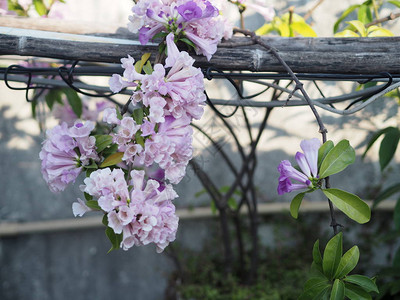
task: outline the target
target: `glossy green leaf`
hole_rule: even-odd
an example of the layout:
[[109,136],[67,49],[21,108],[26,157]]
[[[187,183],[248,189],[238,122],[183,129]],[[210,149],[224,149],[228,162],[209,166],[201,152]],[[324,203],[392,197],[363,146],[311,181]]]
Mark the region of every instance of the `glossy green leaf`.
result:
[[400,183],[397,183],[389,187],[380,193],[374,200],[373,208],[374,207],[376,207],[378,203],[388,198],[394,194],[398,192],[400,192]]
[[320,167],[322,162],[325,158],[329,151],[333,149],[334,147],[334,143],[330,140],[328,140],[319,148],[318,153],[318,170]]
[[359,250],[357,246],[354,246],[346,252],[341,259],[338,267],[336,272],[334,276],[334,278],[338,278],[340,279],[345,276],[353,270],[356,266],[359,260],[359,256],[360,256]]
[[345,169],[348,165],[352,164],[355,160],[355,153],[354,149],[350,146],[349,141],[345,140],[341,140],[335,147],[330,150],[323,161],[322,161],[319,173],[320,178],[324,178],[330,176],[339,172]]
[[112,136],[108,135],[95,135],[96,143],[95,142],[97,153],[101,152],[105,149],[110,145],[112,144],[112,140],[113,140]]
[[104,168],[106,167],[115,165],[121,162],[124,154],[123,152],[118,152],[113,154],[112,154],[106,158],[100,166],[100,168]]
[[366,24],[372,22],[373,19],[370,7],[368,5],[364,4],[362,5],[361,5],[358,11],[358,20],[364,24]]
[[343,300],[345,295],[345,287],[343,282],[338,279],[337,278],[334,282],[331,293],[330,298],[330,300]]
[[48,11],[44,3],[43,4],[43,0],[33,0],[33,2],[35,9],[41,17],[48,14]]
[[359,5],[353,5],[351,6],[343,12],[343,13],[338,19],[334,25],[333,31],[335,34],[338,30],[340,23],[351,13],[357,8],[361,6]]
[[82,106],[83,108],[82,102],[76,91],[75,91],[71,89],[65,88],[63,91],[67,98],[68,102],[70,105],[77,118],[80,118],[82,113]]
[[194,50],[196,47],[196,46],[190,39],[186,38],[180,38],[182,39],[178,39],[181,41],[188,45],[188,46],[193,48]]
[[322,263],[323,271],[326,277],[330,280],[332,280],[339,264],[342,256],[342,233],[340,232],[331,239],[327,244],[324,251]]
[[370,294],[360,287],[353,285],[354,284],[345,283],[345,296],[351,300],[372,300],[372,298],[370,295]]
[[357,20],[354,20],[346,22],[346,23],[349,24],[348,28],[346,28],[355,31],[357,31],[361,36],[362,37],[366,37],[367,35],[367,30],[363,23]]
[[151,75],[153,73],[153,69],[151,65],[150,61],[147,61],[147,62],[143,67],[144,72],[148,75]]
[[104,157],[106,157],[112,154],[117,152],[118,148],[118,145],[116,144],[111,144],[111,146],[109,147],[104,149],[102,153]]
[[393,127],[388,127],[378,131],[372,135],[367,145],[367,147],[362,156],[364,158],[366,154],[379,137],[383,134],[384,134],[392,128]]
[[362,200],[357,196],[353,194],[337,189],[322,189],[323,193],[331,200],[336,207],[348,216],[348,217],[361,224],[365,223],[369,221],[371,216],[371,211],[369,206]]
[[374,281],[368,277],[367,276],[359,275],[352,275],[345,277],[343,280],[346,282],[348,282],[356,285],[360,287],[367,292],[374,292],[379,293],[379,291]]
[[392,4],[399,8],[400,8],[400,1],[394,0],[389,0],[391,1],[387,1],[387,2]]
[[97,200],[88,200],[90,201],[86,201],[86,205],[90,208],[96,210],[101,210],[101,209],[98,204]]
[[106,226],[108,226],[108,214],[104,214],[102,220],[102,224]]
[[84,196],[87,201],[93,200],[93,196],[85,192],[84,191]]
[[392,159],[397,148],[400,138],[400,132],[398,128],[393,127],[389,127],[385,133],[385,135],[381,143],[379,151],[379,158],[381,169],[382,170],[387,166]]
[[300,22],[294,22],[290,25],[292,29],[293,30],[299,35],[303,36],[304,37],[317,37],[317,35],[311,26],[310,26],[304,21]]
[[319,246],[319,240],[317,240],[314,244],[312,253],[313,257],[313,261],[316,265],[321,266],[322,266],[322,257]]
[[292,200],[290,206],[290,212],[292,217],[296,219],[298,218],[298,213],[300,206],[305,194],[307,193],[303,192],[296,195]]

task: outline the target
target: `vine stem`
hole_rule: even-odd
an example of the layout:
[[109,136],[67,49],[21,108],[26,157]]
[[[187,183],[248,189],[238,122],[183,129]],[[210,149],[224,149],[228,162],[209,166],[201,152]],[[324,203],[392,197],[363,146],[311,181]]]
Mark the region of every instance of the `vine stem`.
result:
[[[319,127],[319,132],[322,136],[322,141],[324,144],[327,140],[327,130],[320,116],[312,102],[311,99],[305,90],[303,85],[291,69],[279,54],[278,51],[261,40],[260,36],[257,36],[254,32],[247,30],[235,28],[233,33],[240,33],[250,37],[254,43],[260,45],[271,53],[280,63],[283,66],[295,83],[295,87],[293,93],[298,90],[302,93],[305,99],[311,110],[314,115]],[[338,227],[342,225],[336,223],[335,213],[334,208],[332,202],[328,199],[329,206],[331,219],[330,227],[332,225],[335,236],[337,233]],[[325,179],[325,184],[326,188],[329,188],[329,178]]]

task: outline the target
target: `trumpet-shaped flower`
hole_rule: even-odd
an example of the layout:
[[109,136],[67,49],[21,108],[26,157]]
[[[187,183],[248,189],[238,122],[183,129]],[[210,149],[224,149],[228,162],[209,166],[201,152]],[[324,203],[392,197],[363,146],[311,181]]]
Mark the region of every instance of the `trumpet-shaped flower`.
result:
[[[278,167],[278,170],[280,174],[278,188],[278,194],[281,195],[285,193],[288,193],[294,190],[313,188],[312,179],[318,179],[318,151],[321,144],[318,139],[315,138],[310,140],[303,140],[300,145],[304,153],[297,152],[295,158],[302,172],[294,168],[288,160],[285,160],[280,163]],[[296,181],[298,183],[292,183],[291,179]]]

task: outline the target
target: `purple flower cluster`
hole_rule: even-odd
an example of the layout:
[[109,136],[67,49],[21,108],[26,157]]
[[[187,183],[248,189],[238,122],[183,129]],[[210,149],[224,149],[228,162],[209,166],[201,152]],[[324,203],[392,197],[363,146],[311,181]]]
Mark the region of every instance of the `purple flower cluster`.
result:
[[42,174],[51,191],[56,192],[63,191],[70,182],[74,182],[81,171],[83,166],[89,165],[91,160],[98,162],[99,158],[95,149],[95,137],[89,136],[95,125],[94,123],[89,121],[84,124],[77,120],[71,128],[65,122],[57,126],[52,129],[47,131],[47,138],[44,142],[39,156],[42,161],[41,166]]
[[129,19],[128,29],[135,33],[139,32],[139,39],[142,44],[146,44],[151,39],[159,32],[173,33],[176,36],[185,37],[192,41],[195,45],[196,53],[204,55],[209,61],[212,55],[216,52],[218,43],[224,38],[230,38],[232,34],[232,26],[220,15],[215,3],[211,0],[194,0],[190,1],[184,0],[139,0],[132,9],[133,15]]
[[[280,174],[278,188],[277,190],[279,195],[290,192],[294,190],[305,189],[313,189],[313,179],[318,179],[318,151],[321,145],[320,141],[316,138],[308,140],[303,140],[300,145],[304,153],[298,151],[295,156],[296,161],[302,172],[301,172],[294,168],[288,160],[285,160],[280,163],[278,167],[278,170]],[[299,183],[292,183],[291,179],[292,179]]]
[[[175,240],[179,220],[175,213],[175,207],[171,201],[178,196],[170,185],[160,186],[159,182],[151,179],[145,181],[145,172],[135,170],[131,172],[131,181],[128,185],[124,177],[124,172],[120,169],[115,169],[111,171],[108,167],[94,172],[89,177],[84,180],[85,185],[82,188],[84,192],[98,199],[98,204],[107,215],[108,225],[117,234],[123,233],[123,239],[120,247],[127,250],[133,246],[146,245],[150,243],[156,243],[158,253],[162,252],[169,243]],[[75,215],[82,215],[89,210],[81,201],[74,203],[75,209]]]

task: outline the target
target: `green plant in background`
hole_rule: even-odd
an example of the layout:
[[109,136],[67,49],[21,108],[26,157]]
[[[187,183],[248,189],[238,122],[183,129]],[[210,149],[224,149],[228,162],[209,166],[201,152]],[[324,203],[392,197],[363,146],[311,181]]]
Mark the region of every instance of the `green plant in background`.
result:
[[281,17],[275,16],[271,22],[265,24],[261,27],[255,31],[257,35],[265,35],[269,33],[274,32],[283,37],[293,37],[297,36],[310,37],[315,37],[317,36],[315,32],[310,25],[308,25],[303,17],[290,11],[290,12],[283,14]]
[[319,247],[319,240],[316,241],[313,248],[313,262],[311,268],[311,278],[305,283],[304,291],[299,298],[300,300],[321,299],[341,300],[346,298],[353,300],[372,299],[370,293],[374,292],[377,293],[379,292],[374,280],[366,276],[353,274],[354,275],[348,275],[358,264],[360,254],[357,246],[354,246],[343,254],[342,239],[342,233],[340,232],[329,241],[326,246],[322,257]]
[[[374,25],[381,23],[376,21],[379,20],[379,11],[384,3],[388,3],[397,7],[400,7],[400,1],[391,0],[389,1],[384,1],[368,0],[360,4],[353,5],[346,9],[336,22],[334,25],[333,31],[336,37],[378,37],[393,36],[393,34],[390,30]],[[357,20],[345,21],[349,25],[342,31],[338,32],[339,27],[350,14],[357,11]],[[374,22],[374,14],[375,16],[375,20]]]

